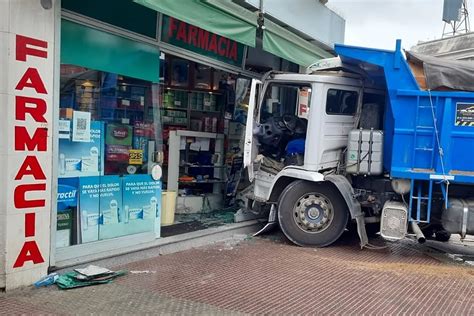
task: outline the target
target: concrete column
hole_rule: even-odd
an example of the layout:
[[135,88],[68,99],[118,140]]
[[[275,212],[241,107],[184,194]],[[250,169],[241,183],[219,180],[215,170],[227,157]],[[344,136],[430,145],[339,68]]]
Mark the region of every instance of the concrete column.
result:
[[0,0],[0,288],[10,289],[31,284],[46,274],[49,264],[51,203],[52,167],[53,107],[54,44],[55,32],[59,29],[55,18],[56,0]]

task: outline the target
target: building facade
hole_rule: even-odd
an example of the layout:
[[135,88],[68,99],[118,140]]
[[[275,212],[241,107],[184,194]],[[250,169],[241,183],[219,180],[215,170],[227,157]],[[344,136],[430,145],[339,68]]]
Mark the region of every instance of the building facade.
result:
[[[335,31],[318,33],[300,23],[288,28],[281,10],[262,12],[250,1],[189,1],[123,0],[118,1],[0,0],[0,103],[3,107],[0,153],[4,171],[0,176],[4,185],[0,195],[0,288],[8,289],[31,284],[54,268],[135,250],[170,236],[174,222],[165,211],[173,204],[172,214],[182,212],[181,225],[185,214],[199,212],[206,205],[215,210],[227,207],[233,203],[239,180],[242,124],[245,120],[249,81],[272,69],[296,72],[321,58],[332,57],[332,44],[343,39],[344,22],[318,2],[318,14],[332,21],[327,28]],[[162,199],[173,190],[167,207]]]

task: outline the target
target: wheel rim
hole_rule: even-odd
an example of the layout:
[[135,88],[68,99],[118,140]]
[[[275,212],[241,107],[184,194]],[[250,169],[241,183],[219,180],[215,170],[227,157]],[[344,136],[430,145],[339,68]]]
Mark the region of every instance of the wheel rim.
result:
[[334,218],[334,212],[333,205],[327,197],[319,193],[310,193],[303,196],[297,201],[293,210],[293,218],[298,227],[306,233],[320,233],[328,228],[331,224]]

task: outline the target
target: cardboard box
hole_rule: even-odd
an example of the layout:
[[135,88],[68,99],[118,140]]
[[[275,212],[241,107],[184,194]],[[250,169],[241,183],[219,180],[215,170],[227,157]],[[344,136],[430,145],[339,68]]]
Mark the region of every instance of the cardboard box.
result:
[[72,120],[73,116],[73,112],[74,112],[73,108],[61,108],[60,111],[60,118],[64,119],[68,119]]

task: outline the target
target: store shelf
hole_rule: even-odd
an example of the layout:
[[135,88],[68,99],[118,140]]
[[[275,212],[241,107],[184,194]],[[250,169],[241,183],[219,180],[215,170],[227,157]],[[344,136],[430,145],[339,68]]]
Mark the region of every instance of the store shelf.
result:
[[200,168],[227,168],[227,166],[225,165],[205,165],[187,164],[181,164],[180,167]]
[[161,107],[161,109],[166,110],[177,110],[186,111],[189,109],[182,107]]
[[207,113],[210,113],[221,114],[221,111],[217,111],[205,110],[199,110],[191,109],[191,112]]
[[119,108],[105,107],[101,107],[100,110],[113,111],[118,110],[123,111],[144,112],[144,109],[137,109]]
[[195,180],[191,181],[184,181],[178,180],[179,183],[184,184],[209,184],[220,183],[224,183],[228,182],[226,180],[216,179],[212,179],[210,180],[205,180],[199,181]]
[[177,123],[169,123],[163,122],[163,125],[172,126],[183,127],[187,127],[187,122],[186,124],[182,123],[181,124]]
[[221,91],[217,90],[213,90],[201,89],[203,90],[197,89],[191,89],[180,87],[166,86],[162,89],[165,90],[173,90],[182,91],[190,93],[194,92],[201,93],[205,93],[212,94],[221,95],[223,94]]

